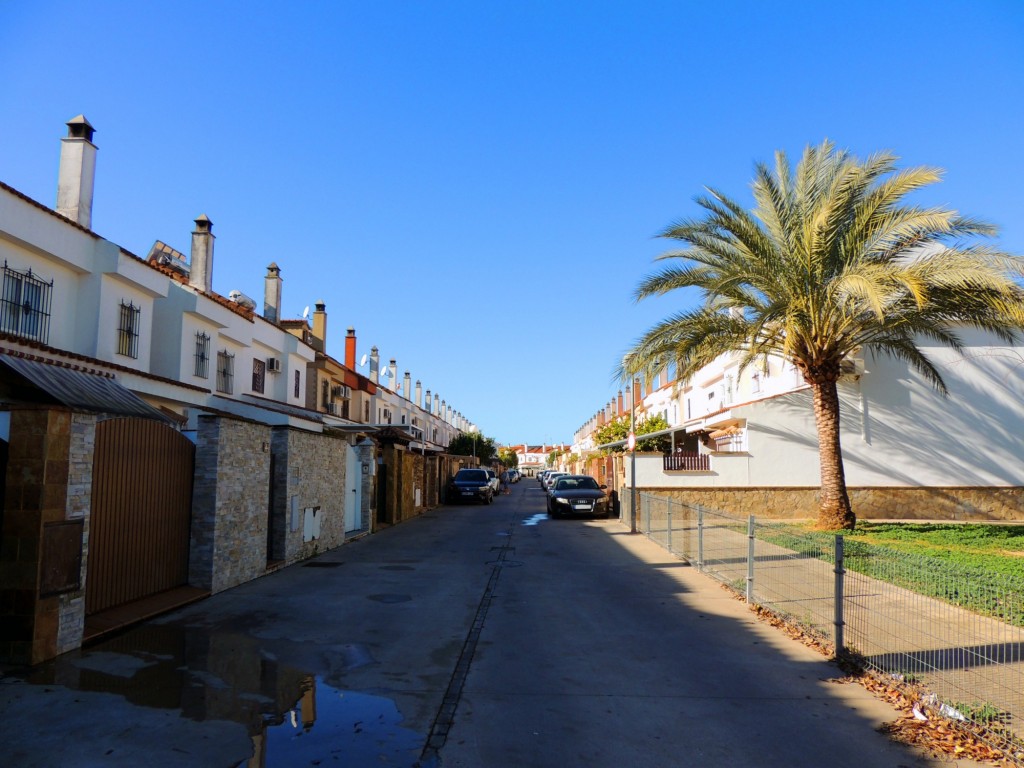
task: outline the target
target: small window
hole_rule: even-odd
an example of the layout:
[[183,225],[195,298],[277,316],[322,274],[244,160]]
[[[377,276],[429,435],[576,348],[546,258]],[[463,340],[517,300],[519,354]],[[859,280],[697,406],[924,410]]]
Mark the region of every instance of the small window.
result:
[[210,336],[203,332],[197,332],[195,343],[195,362],[194,375],[200,378],[207,379],[209,375],[210,345]]
[[31,269],[22,272],[9,268],[5,262],[3,269],[3,285],[0,300],[0,330],[18,336],[26,337],[47,343],[50,314],[51,297],[53,282],[45,282],[33,275]]
[[130,302],[126,305],[122,299],[119,315],[118,338],[118,354],[137,359],[138,355],[138,344],[141,309]]
[[300,373],[297,369],[294,373],[294,386],[293,395],[296,399],[300,397],[300,387],[301,381],[300,377]]
[[225,350],[218,352],[217,365],[217,382],[216,387],[218,392],[229,394],[233,393],[233,381],[234,355]]
[[263,394],[265,390],[266,372],[266,361],[262,359],[254,358],[252,369],[252,391],[258,393]]

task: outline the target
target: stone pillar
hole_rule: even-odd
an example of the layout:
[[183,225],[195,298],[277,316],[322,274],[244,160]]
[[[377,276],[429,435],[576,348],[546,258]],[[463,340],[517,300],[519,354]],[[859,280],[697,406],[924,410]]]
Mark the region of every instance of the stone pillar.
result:
[[33,408],[12,410],[0,554],[0,658],[13,663],[37,664],[81,645],[84,630],[85,590],[89,496],[91,492],[92,447],[95,435],[95,416],[79,416],[62,409]]

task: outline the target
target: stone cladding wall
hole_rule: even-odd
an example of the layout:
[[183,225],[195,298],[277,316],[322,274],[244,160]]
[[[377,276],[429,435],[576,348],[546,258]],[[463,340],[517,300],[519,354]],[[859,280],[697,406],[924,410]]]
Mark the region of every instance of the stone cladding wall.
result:
[[[1024,520],[1024,488],[908,488],[877,487],[848,489],[854,511],[859,519],[950,520],[1001,521]],[[692,505],[700,505],[741,517],[753,515],[757,518],[784,519],[814,519],[818,512],[818,488],[638,488],[639,492],[653,495]]]
[[266,574],[271,430],[267,426],[230,418],[202,416],[198,425],[189,572],[190,584],[216,593]]
[[[287,563],[295,562],[339,546],[344,542],[345,527],[346,457],[348,443],[345,438],[280,427],[274,429],[272,444],[275,470],[274,515],[281,515],[285,539],[284,558]],[[307,541],[303,540],[303,520],[306,509],[319,507],[320,537]],[[291,511],[293,507],[299,511],[298,525],[293,526]]]

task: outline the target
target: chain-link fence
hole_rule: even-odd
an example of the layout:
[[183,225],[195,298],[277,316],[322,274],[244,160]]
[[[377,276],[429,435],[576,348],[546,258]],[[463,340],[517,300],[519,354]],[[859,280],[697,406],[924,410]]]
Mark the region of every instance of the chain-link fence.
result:
[[929,692],[931,708],[948,717],[962,721],[1024,766],[1024,753],[1017,751],[1024,734],[1024,579],[990,572],[847,540],[840,536],[808,533],[778,522],[742,518],[648,494],[639,493],[638,529],[673,553],[747,597],[748,602],[762,606],[833,645],[837,652],[874,671]]

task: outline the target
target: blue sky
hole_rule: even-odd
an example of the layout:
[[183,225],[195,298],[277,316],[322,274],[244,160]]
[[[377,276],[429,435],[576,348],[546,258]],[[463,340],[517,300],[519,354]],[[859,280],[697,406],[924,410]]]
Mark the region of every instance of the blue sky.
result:
[[441,396],[500,443],[565,441],[616,393],[612,369],[633,340],[660,318],[687,307],[693,295],[633,303],[632,290],[670,243],[653,237],[668,224],[697,211],[692,199],[709,184],[747,203],[754,163],[829,138],[861,155],[891,149],[907,164],[946,168],[945,181],[921,194],[921,202],[947,205],[998,224],[1003,248],[1024,255],[1024,4],[1021,0],[804,2],[487,2],[147,2],[0,0],[0,179],[46,205],[54,204],[59,144],[68,119],[83,112],[97,130],[98,160],[93,221],[94,231],[143,257],[157,238],[187,252],[194,218],[207,213],[217,236],[213,283],[219,294],[238,289],[261,301],[265,266],[276,261],[284,279],[284,316],[296,318],[319,298],[328,305],[328,351],[341,359],[346,327],[355,326],[361,355],[372,346]]

